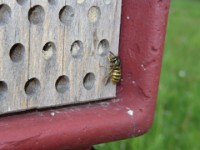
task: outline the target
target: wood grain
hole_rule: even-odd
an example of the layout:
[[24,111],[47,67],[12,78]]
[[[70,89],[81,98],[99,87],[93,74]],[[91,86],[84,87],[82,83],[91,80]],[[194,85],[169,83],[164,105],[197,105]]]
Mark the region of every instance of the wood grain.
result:
[[[27,105],[26,96],[24,90],[24,85],[27,80],[28,72],[28,61],[29,39],[29,22],[27,19],[27,13],[29,8],[29,4],[27,3],[22,6],[18,5],[15,0],[1,0],[0,3],[9,7],[11,11],[9,15],[6,14],[10,11],[5,10],[0,12],[5,15],[5,17],[8,21],[4,24],[0,26],[0,39],[1,43],[0,48],[0,65],[1,69],[0,74],[0,80],[6,82],[8,89],[5,93],[5,97],[0,100],[0,113],[19,110],[27,109]],[[13,53],[12,52],[13,57],[19,58],[18,62],[14,62],[10,57],[10,50],[15,47],[19,43],[24,46],[24,53],[22,52],[20,47],[15,49]]]
[[0,114],[6,113],[12,111],[19,111],[34,108],[39,108],[86,102],[114,97],[116,93],[116,86],[110,82],[105,86],[104,80],[110,70],[105,67],[109,67],[108,55],[110,50],[118,56],[119,35],[121,14],[121,0],[63,0],[56,1],[52,0],[8,0],[0,0],[0,90]]

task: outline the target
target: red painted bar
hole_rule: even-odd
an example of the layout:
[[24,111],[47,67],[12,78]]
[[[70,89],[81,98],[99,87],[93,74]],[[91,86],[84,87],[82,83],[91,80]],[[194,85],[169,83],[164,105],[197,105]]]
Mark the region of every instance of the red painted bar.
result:
[[169,0],[123,0],[122,19],[120,41],[120,57],[122,64],[122,74],[123,78],[120,84],[117,88],[117,97],[108,101],[72,106],[68,106],[60,108],[48,110],[27,112],[13,115],[2,116],[0,119],[0,149],[9,150],[59,150],[83,149],[95,144],[133,137],[144,134],[150,128],[153,121],[159,82],[161,65],[166,28],[169,5]]

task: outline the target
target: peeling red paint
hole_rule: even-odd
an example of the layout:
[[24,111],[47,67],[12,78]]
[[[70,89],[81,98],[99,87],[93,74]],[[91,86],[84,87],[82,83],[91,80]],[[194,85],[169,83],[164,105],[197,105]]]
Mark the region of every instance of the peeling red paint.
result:
[[163,49],[169,5],[169,0],[162,1],[154,0],[149,1],[143,0],[123,0],[122,19],[120,41],[120,57],[122,64],[122,68],[123,78],[120,84],[117,88],[117,98],[110,100],[82,105],[70,106],[49,110],[25,113],[3,116],[0,119],[0,149],[7,150],[13,150],[17,149],[24,150],[36,150],[75,149],[86,149],[91,145],[99,143],[122,139],[140,135],[148,131],[152,124],[155,108],[159,80]]

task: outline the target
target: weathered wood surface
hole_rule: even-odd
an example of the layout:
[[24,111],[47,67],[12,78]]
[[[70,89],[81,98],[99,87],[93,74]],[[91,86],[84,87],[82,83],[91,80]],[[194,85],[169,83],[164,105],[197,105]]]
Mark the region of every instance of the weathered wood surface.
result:
[[0,0],[0,114],[15,111],[25,110],[31,108],[39,108],[51,106],[57,106],[76,103],[98,100],[114,97],[116,93],[116,86],[110,82],[105,87],[104,79],[110,70],[100,66],[109,67],[109,62],[107,58],[109,50],[118,55],[119,36],[121,9],[121,0],[31,0]]

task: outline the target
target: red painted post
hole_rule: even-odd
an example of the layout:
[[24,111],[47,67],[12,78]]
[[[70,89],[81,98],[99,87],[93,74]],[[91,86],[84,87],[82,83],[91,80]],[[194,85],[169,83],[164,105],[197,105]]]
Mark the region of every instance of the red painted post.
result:
[[123,0],[122,16],[120,42],[120,57],[122,64],[122,79],[121,83],[117,88],[117,97],[103,102],[99,102],[82,105],[71,106],[43,111],[35,111],[17,114],[10,116],[4,116],[0,118],[0,149],[7,150],[42,150],[46,149],[51,150],[68,149],[66,150],[77,149],[82,149],[94,144],[106,142],[128,138],[144,134],[151,126],[153,120],[159,81],[162,57],[165,35],[169,4],[169,0]]

